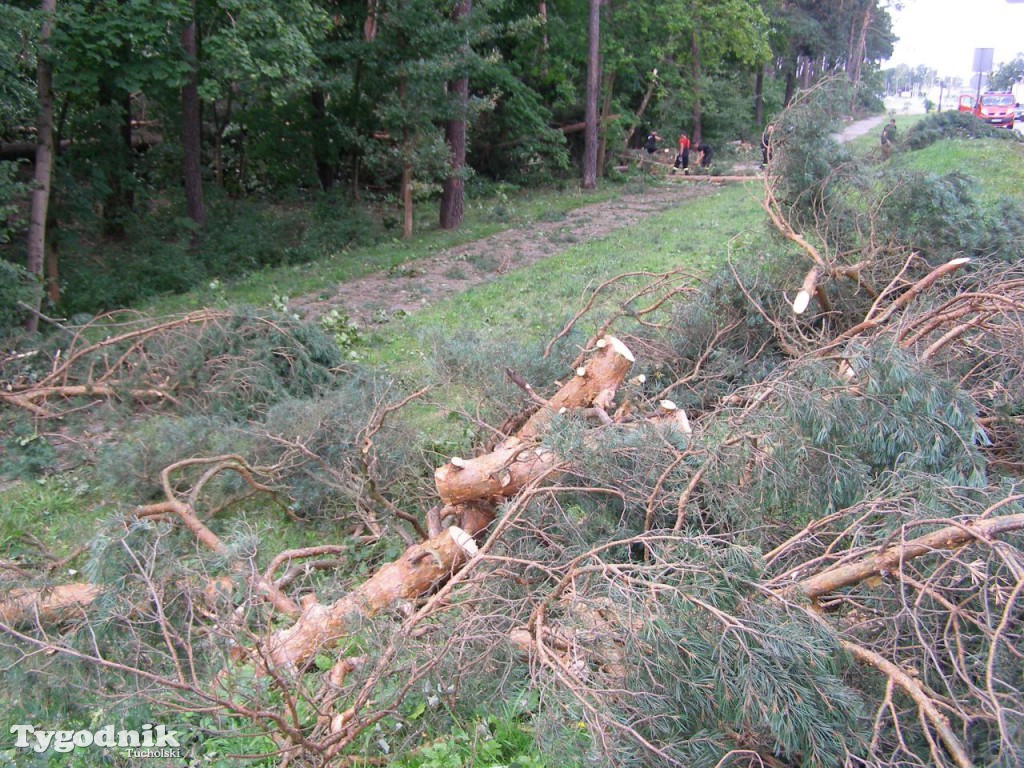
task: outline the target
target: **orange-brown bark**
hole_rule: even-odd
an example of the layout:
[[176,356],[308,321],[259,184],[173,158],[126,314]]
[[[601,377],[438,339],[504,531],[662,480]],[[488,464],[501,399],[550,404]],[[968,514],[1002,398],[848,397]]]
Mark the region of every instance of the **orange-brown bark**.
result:
[[303,607],[302,613],[293,625],[272,635],[264,649],[266,661],[275,669],[301,669],[323,648],[334,644],[364,618],[371,617],[403,600],[409,600],[425,594],[460,568],[476,551],[468,532],[452,527],[425,542],[411,546],[396,560],[382,567],[368,580],[341,599],[329,605],[309,601]]

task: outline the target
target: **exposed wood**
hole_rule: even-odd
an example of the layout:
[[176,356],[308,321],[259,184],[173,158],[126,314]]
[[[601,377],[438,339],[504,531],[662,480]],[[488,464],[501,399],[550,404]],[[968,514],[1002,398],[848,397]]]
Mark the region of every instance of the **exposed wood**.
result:
[[559,458],[550,451],[512,436],[493,451],[477,458],[448,463],[435,470],[435,484],[440,498],[445,504],[454,505],[477,500],[514,496],[534,478],[555,468]]
[[0,601],[0,623],[9,626],[17,626],[30,623],[51,624],[72,619],[81,614],[101,593],[101,587],[90,583],[74,583],[44,588],[18,588],[10,590]]
[[923,684],[897,665],[869,649],[845,640],[840,640],[840,645],[857,660],[875,667],[903,689],[911,698],[938,733],[939,737],[959,768],[973,768],[973,764],[964,746],[951,728],[949,720],[940,710],[938,705],[926,691]]
[[597,351],[583,367],[584,373],[573,377],[563,386],[531,417],[517,434],[520,439],[527,440],[537,436],[548,424],[552,416],[564,408],[586,408],[596,404],[606,409],[610,405],[616,391],[626,377],[635,359],[629,349],[613,336],[605,336],[596,343]]
[[813,600],[836,590],[856,584],[872,577],[897,572],[903,562],[937,551],[949,551],[957,549],[977,539],[986,541],[992,536],[1024,529],[1024,513],[1000,517],[981,519],[962,524],[952,524],[920,537],[892,546],[877,554],[867,554],[863,559],[831,568],[799,582],[796,587],[801,594]]
[[428,592],[461,567],[476,551],[467,542],[475,532],[452,527],[426,542],[409,547],[401,557],[378,570],[371,578],[336,602],[326,605],[311,601],[304,605],[300,616],[292,626],[274,633],[261,651],[264,662],[274,669],[300,670],[322,649],[334,644],[365,618],[371,617],[403,600],[414,599]]

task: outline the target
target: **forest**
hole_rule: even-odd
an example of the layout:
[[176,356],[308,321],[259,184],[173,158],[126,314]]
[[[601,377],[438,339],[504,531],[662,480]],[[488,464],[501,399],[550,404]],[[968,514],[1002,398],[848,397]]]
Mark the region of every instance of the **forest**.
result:
[[[893,38],[881,0],[673,0],[669,3],[382,0],[354,3],[319,0],[39,0],[0,7],[0,579],[0,760],[13,766],[396,766],[414,768],[1018,766],[1024,759],[1024,196],[1024,141],[955,111],[900,119],[895,148],[836,136],[851,120],[879,114]],[[676,135],[716,147],[712,168],[672,172]],[[382,300],[413,285],[409,312]],[[360,305],[341,284],[374,286]],[[641,148],[651,132],[663,137],[655,155]]]

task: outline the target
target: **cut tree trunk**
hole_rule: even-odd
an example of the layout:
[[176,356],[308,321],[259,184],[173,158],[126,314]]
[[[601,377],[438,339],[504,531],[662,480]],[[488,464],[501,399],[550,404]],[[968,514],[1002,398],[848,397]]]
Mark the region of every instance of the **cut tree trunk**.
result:
[[327,606],[311,600],[304,601],[302,614],[292,626],[274,633],[262,650],[264,663],[274,669],[300,670],[324,648],[332,645],[345,636],[365,618],[371,617],[403,600],[410,600],[427,593],[462,567],[477,551],[470,532],[453,526],[425,542],[409,547],[401,557],[378,570],[375,575],[341,599]]

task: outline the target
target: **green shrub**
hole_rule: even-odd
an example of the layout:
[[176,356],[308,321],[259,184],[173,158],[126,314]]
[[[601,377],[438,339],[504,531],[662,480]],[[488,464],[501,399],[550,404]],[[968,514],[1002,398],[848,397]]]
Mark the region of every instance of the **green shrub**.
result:
[[930,114],[910,127],[902,143],[907,149],[914,150],[922,149],[937,141],[944,139],[982,139],[1021,140],[1019,135],[1012,131],[991,126],[971,114],[954,111],[945,111],[940,113]]
[[32,306],[40,290],[39,281],[31,276],[25,268],[0,258],[0,336],[6,331],[21,326],[26,317],[25,310],[18,306],[18,301]]

